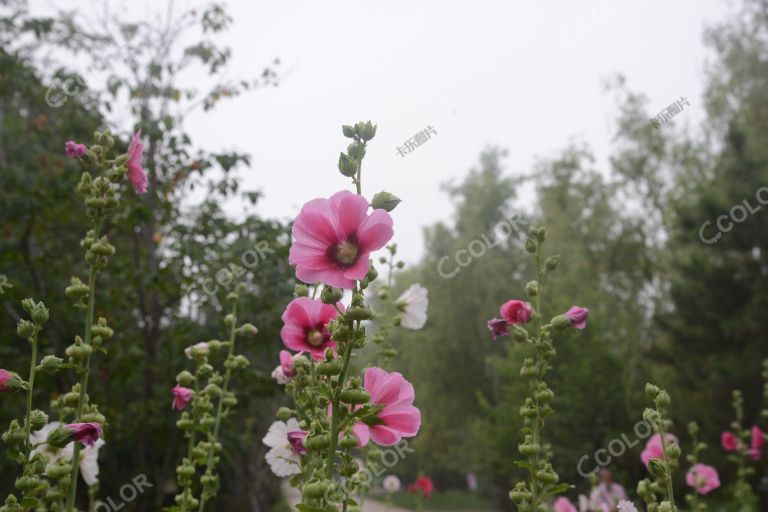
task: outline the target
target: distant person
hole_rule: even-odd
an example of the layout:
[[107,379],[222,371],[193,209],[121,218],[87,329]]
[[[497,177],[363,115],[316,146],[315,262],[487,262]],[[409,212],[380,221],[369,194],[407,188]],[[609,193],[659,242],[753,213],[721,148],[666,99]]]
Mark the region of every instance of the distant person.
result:
[[604,469],[599,472],[599,484],[591,491],[589,503],[590,510],[605,511],[607,512],[616,510],[620,500],[628,500],[625,489],[619,484],[613,481],[613,476],[610,470]]

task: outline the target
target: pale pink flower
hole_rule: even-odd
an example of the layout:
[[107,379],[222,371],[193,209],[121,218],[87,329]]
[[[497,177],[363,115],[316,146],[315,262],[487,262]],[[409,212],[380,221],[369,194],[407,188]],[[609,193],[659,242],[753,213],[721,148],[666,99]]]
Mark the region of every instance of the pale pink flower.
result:
[[348,191],[339,191],[329,199],[321,198],[312,200],[305,204],[294,222],[292,233],[294,240],[289,253],[289,263],[296,266],[296,277],[306,283],[321,282],[330,286],[348,289],[354,288],[356,280],[362,280],[369,271],[369,254],[384,246],[393,236],[392,219],[384,209],[375,209],[369,214],[367,200]]
[[301,354],[297,354],[293,356],[288,351],[282,350],[279,355],[280,365],[272,372],[271,376],[276,380],[278,384],[287,384],[290,379],[294,376],[294,363],[296,358],[301,357]]
[[527,302],[516,300],[509,300],[500,307],[500,316],[510,324],[514,325],[527,323],[531,320],[533,313],[533,307]]
[[734,452],[738,450],[740,444],[739,440],[736,435],[728,431],[726,431],[721,433],[721,444],[724,450],[730,452]]
[[177,385],[171,390],[173,397],[172,408],[175,408],[181,412],[192,399],[193,395],[193,390]]
[[589,312],[587,308],[577,306],[573,306],[564,314],[574,328],[581,330],[585,328]]
[[143,194],[147,192],[148,184],[148,179],[145,172],[142,168],[143,144],[141,140],[141,129],[132,136],[129,148],[129,158],[127,162],[128,176],[135,190],[139,194]]
[[[664,456],[660,434],[656,433],[650,438],[641,454],[641,459],[645,466],[647,467],[651,458],[663,460]],[[665,436],[667,447],[672,443],[678,444],[678,440],[674,435],[667,433]]]
[[577,512],[576,508],[567,498],[563,497],[559,497],[554,503],[554,512]]
[[81,157],[85,155],[87,151],[87,147],[84,145],[70,140],[65,143],[65,151],[67,156],[73,158],[77,158]]
[[415,397],[414,387],[397,372],[389,373],[379,368],[367,368],[364,374],[364,387],[371,397],[370,404],[379,409],[374,418],[364,418],[353,427],[353,431],[361,446],[367,445],[369,438],[381,446],[392,446],[397,444],[402,438],[415,436],[419,431],[421,419],[419,409],[412,405]]
[[[284,324],[281,330],[281,337],[286,347],[292,350],[309,352],[315,360],[322,360],[327,348],[335,349],[336,343],[331,340],[331,335],[327,328],[328,323],[338,316],[338,312],[334,306],[322,303],[319,299],[313,299],[306,297],[298,297],[289,304],[282,316]],[[337,303],[338,308],[343,310],[343,305]]]
[[751,443],[750,447],[749,454],[752,459],[756,461],[760,459],[761,449],[764,443],[764,435],[760,428],[754,425],[751,430],[752,437],[751,438]]
[[686,475],[686,483],[693,488],[700,494],[705,495],[715,489],[720,488],[720,482],[717,470],[711,466],[703,464],[696,464],[690,469]]
[[84,445],[88,447],[94,446],[102,434],[102,429],[100,423],[91,422],[89,423],[76,423],[65,425],[64,428],[71,430],[74,440],[81,442]]
[[638,510],[637,509],[633,503],[625,500],[623,500],[618,503],[618,512],[638,512]]

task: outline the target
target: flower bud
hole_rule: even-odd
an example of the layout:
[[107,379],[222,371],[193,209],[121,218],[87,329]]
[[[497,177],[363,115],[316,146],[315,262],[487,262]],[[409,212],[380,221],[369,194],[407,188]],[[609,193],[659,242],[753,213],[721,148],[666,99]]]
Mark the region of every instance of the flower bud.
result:
[[402,200],[395,195],[385,191],[383,191],[374,195],[374,196],[371,202],[371,207],[374,209],[382,209],[388,212],[393,211]]
[[78,300],[84,298],[88,295],[89,291],[88,286],[83,283],[79,278],[73,277],[71,280],[71,285],[65,289],[65,295],[71,299]]
[[15,483],[15,487],[26,494],[34,490],[39,486],[41,482],[38,477],[33,475],[23,476],[18,478]]
[[343,390],[340,396],[341,401],[348,404],[355,405],[368,403],[370,399],[370,396],[365,389],[358,387],[352,387]]
[[539,285],[538,281],[531,281],[526,284],[525,291],[528,296],[533,297],[537,296],[538,294],[539,289]]
[[330,483],[326,480],[320,480],[322,481],[308,482],[302,486],[302,496],[307,498],[314,499],[319,499],[324,497],[329,487]]
[[42,302],[35,305],[31,312],[32,319],[36,324],[41,325],[45,323],[49,318],[49,311]]
[[356,161],[346,154],[340,153],[338,168],[341,174],[347,177],[354,177],[357,173],[358,169]]
[[526,251],[532,254],[536,253],[538,248],[537,244],[533,239],[529,238],[526,240],[525,247]]
[[294,411],[286,407],[280,407],[277,412],[276,415],[277,419],[281,420],[282,421],[286,421],[290,419],[294,415]]
[[40,410],[32,410],[30,414],[30,431],[34,432],[44,427],[48,422],[48,418],[47,414]]
[[528,332],[524,328],[519,325],[512,325],[512,336],[515,341],[523,343],[528,341]]
[[321,292],[321,301],[325,304],[335,304],[340,301],[343,296],[343,291],[341,288],[337,288],[326,285],[325,284]]
[[330,446],[330,436],[327,434],[320,434],[307,437],[305,442],[305,446],[310,450],[321,450],[325,449]]
[[365,123],[360,122],[356,124],[356,129],[361,139],[366,142],[374,138],[377,129],[377,125],[373,125],[370,120]]
[[29,338],[34,335],[36,328],[33,322],[31,322],[25,319],[21,319],[18,323],[17,328],[17,335],[22,338]]
[[546,269],[550,271],[552,271],[556,269],[559,265],[560,260],[560,256],[559,255],[555,255],[550,257],[546,259],[545,264]]
[[296,297],[306,297],[309,295],[308,288],[306,285],[302,284],[296,284],[294,288],[294,293]]
[[238,334],[249,336],[254,336],[258,333],[258,329],[250,323],[247,323],[240,326],[237,330]]
[[660,390],[658,387],[650,383],[646,383],[645,388],[645,392],[648,397],[652,399],[655,399],[658,394],[659,394]]
[[43,357],[40,363],[37,368],[39,370],[51,374],[58,372],[61,368],[63,364],[63,359],[53,355],[48,355]]
[[186,387],[190,387],[195,383],[195,378],[189,371],[185,370],[176,375],[176,379],[177,383],[182,386]]
[[18,420],[12,420],[10,424],[8,429],[2,435],[2,440],[6,443],[10,445],[14,445],[18,444],[23,443],[26,438],[25,432],[20,426]]
[[364,158],[366,152],[365,147],[362,143],[356,141],[348,145],[347,149],[347,153],[352,160],[359,161]]
[[350,138],[355,138],[356,134],[355,128],[353,126],[349,125],[343,125],[342,128],[342,132],[345,137]]
[[[354,435],[347,434],[339,440],[339,446],[344,449],[352,449],[357,447],[359,443],[357,438]],[[353,473],[356,472],[357,468]]]
[[357,306],[353,307],[346,311],[345,315],[348,319],[353,320],[359,321],[371,319],[373,315],[372,311],[366,306]]
[[328,376],[332,376],[341,374],[342,368],[342,364],[334,359],[330,361],[323,361],[317,364],[316,370],[319,375]]
[[4,369],[0,369],[0,393],[7,393],[25,390],[27,389],[27,384],[17,373],[8,371]]
[[669,395],[666,391],[660,390],[656,396],[654,400],[655,403],[660,410],[664,410],[668,407],[670,403],[670,399]]

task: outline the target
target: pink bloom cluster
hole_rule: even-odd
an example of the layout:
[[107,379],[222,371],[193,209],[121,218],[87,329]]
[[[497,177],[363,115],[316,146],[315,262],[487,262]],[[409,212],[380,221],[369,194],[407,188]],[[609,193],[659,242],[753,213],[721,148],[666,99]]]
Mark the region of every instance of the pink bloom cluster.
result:
[[693,488],[700,494],[705,495],[715,489],[720,488],[720,482],[717,470],[711,466],[703,464],[696,464],[690,469],[686,475],[686,483]]
[[[513,325],[518,325],[527,324],[532,319],[534,311],[530,303],[520,300],[515,299],[505,302],[500,308],[500,314],[501,318],[494,318],[487,321],[487,325],[492,334],[493,340],[501,336],[506,336],[510,334],[509,327]],[[572,306],[564,315],[573,328],[581,330],[585,328],[589,314],[589,309],[577,306]]]
[[[656,433],[650,438],[641,454],[641,459],[646,468],[648,465],[651,458],[656,459],[663,460],[664,454],[660,434]],[[668,448],[671,442],[672,443],[678,444],[678,439],[673,434],[667,433],[664,437]]]

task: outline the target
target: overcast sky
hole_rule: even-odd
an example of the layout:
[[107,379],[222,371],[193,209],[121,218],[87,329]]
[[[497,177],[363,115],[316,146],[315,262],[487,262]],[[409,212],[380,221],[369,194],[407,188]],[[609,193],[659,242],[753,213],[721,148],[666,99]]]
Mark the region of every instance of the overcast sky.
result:
[[[347,145],[339,126],[368,118],[380,125],[364,163],[363,192],[368,197],[385,188],[404,199],[395,212],[395,238],[406,261],[416,261],[423,251],[422,228],[440,220],[449,221],[453,210],[439,184],[464,176],[486,145],[498,145],[509,149],[508,172],[528,172],[536,158],[549,156],[572,140],[588,141],[602,162],[609,152],[615,114],[614,99],[603,91],[604,80],[619,72],[627,77],[629,88],[649,96],[654,114],[682,96],[692,105],[673,121],[693,125],[701,118],[704,65],[709,54],[702,41],[703,27],[724,18],[729,6],[722,0],[642,0],[442,1],[436,0],[371,2],[238,0],[227,3],[235,24],[222,41],[230,45],[234,55],[227,75],[244,79],[258,74],[275,56],[281,59],[282,82],[278,88],[259,90],[220,104],[214,112],[192,115],[187,126],[197,144],[209,150],[236,149],[252,154],[252,168],[242,172],[243,189],[259,189],[266,194],[257,211],[268,217],[292,218],[306,201],[351,186],[336,170],[337,154]],[[404,158],[397,154],[397,147],[429,125],[438,133]],[[160,2],[138,1],[126,5],[131,13],[151,12]],[[226,205],[233,212],[241,210],[237,205]],[[56,2],[76,5],[90,2]]]

